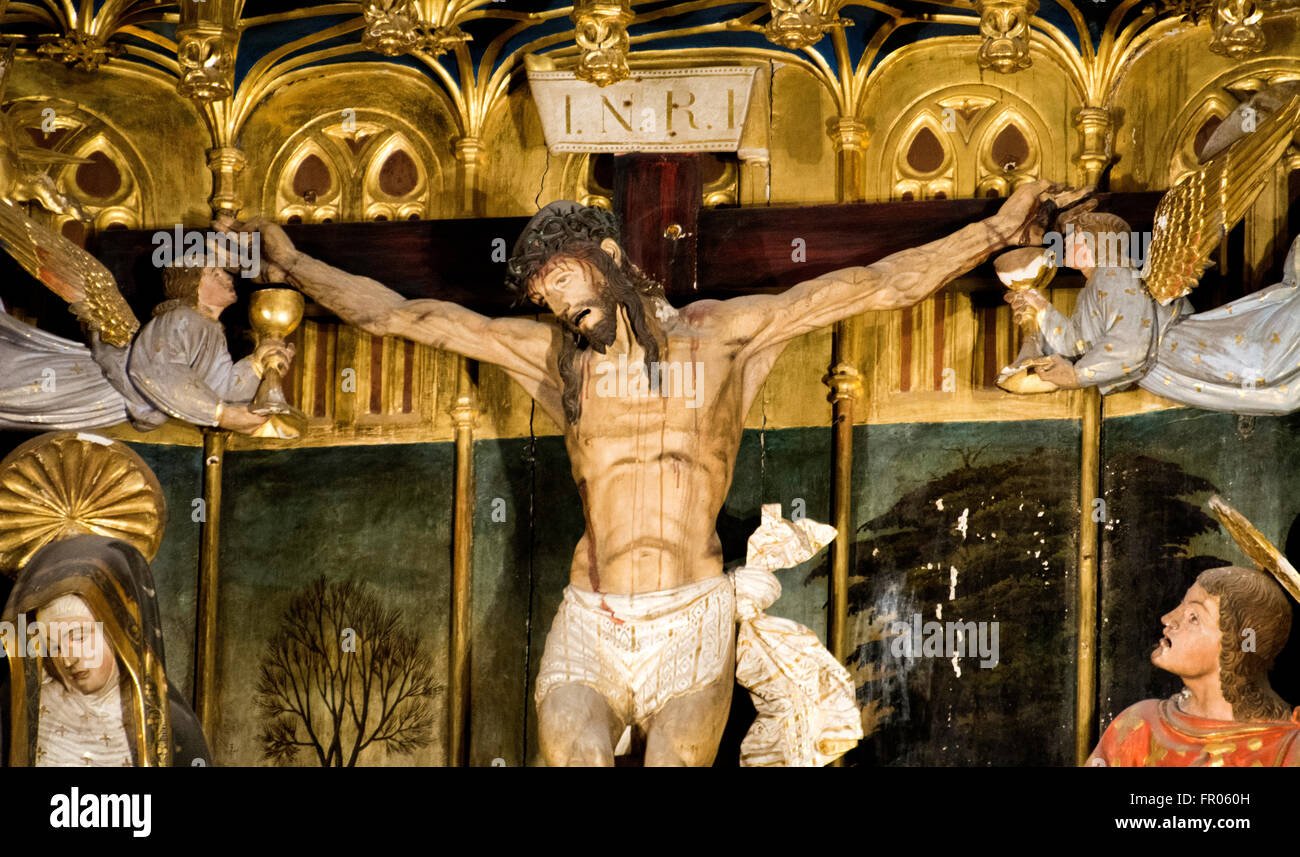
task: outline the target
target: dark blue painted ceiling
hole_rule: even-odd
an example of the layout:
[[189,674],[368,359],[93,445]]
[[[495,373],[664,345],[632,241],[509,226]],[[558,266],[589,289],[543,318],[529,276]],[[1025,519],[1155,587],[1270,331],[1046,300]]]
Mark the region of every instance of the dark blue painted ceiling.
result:
[[[761,32],[729,30],[665,38],[638,45],[637,38],[655,32],[674,31],[720,23],[763,8],[765,3],[735,2],[702,9],[681,0],[655,0],[634,5],[639,19],[628,28],[636,49],[661,50],[716,47],[779,50]],[[241,15],[245,25],[236,61],[236,84],[240,82],[255,62],[277,47],[345,21],[361,22],[361,3],[302,4],[272,0],[248,0]],[[970,4],[896,0],[888,5],[915,20],[893,32],[876,58],[877,63],[895,49],[928,37],[976,34],[974,10]],[[518,23],[517,15],[567,9],[572,0],[499,0],[474,11],[461,28],[473,38],[465,45],[477,68],[488,45]],[[851,58],[860,58],[870,37],[890,19],[888,13],[863,5],[847,5],[839,14],[853,23],[844,32]],[[386,57],[360,49],[361,30],[310,46],[312,51],[336,45],[356,44],[357,52],[323,62],[377,61],[424,69],[421,63],[409,57]],[[155,19],[141,25],[174,40],[175,24],[161,19],[164,15],[175,21],[176,4],[138,0],[129,7]],[[513,36],[498,55],[498,61],[518,47],[548,34],[563,33],[572,27],[567,15],[559,15]],[[1075,0],[1095,43],[1107,18],[1121,0]],[[1077,42],[1076,23],[1057,0],[1043,0],[1037,14]],[[812,48],[834,69],[838,67],[831,39],[824,38]],[[5,25],[5,32],[34,36],[50,31],[35,24]],[[319,9],[321,14],[268,22],[266,18],[300,10]],[[966,16],[972,25],[934,22],[935,14]],[[113,39],[154,48],[145,41],[123,33]],[[454,75],[454,59],[446,54],[440,60]],[[1127,20],[1139,14],[1144,4],[1138,4],[1124,16]],[[765,10],[753,22],[761,27],[769,20]],[[687,10],[654,17],[675,7]],[[1169,0],[1150,0],[1168,9]]]

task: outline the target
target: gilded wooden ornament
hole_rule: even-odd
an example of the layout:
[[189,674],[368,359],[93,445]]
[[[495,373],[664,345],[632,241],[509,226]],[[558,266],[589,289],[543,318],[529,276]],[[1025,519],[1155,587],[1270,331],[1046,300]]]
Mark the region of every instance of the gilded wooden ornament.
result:
[[214,101],[230,97],[233,93],[234,50],[237,41],[237,34],[217,24],[198,23],[178,32],[177,58],[182,71],[177,90],[184,96],[201,101]]
[[12,577],[38,549],[58,539],[81,533],[91,533],[125,540],[150,559],[154,558],[162,541],[167,509],[160,484],[148,465],[125,444],[82,432],[59,432],[40,435],[19,445],[0,464],[0,571]]
[[362,38],[362,45],[368,49],[387,56],[395,56],[405,54],[416,48],[420,40],[418,11],[413,0],[367,0],[363,10],[367,27]]
[[[82,220],[86,219],[85,211],[76,201],[61,192],[41,167],[56,164],[64,165],[88,163],[86,159],[65,155],[30,145],[29,141],[21,140],[8,113],[0,113],[0,198],[9,203],[35,202],[48,211]],[[15,44],[11,43],[0,62],[0,101],[7,90],[14,62]]]
[[39,53],[84,71],[95,71],[109,59],[122,56],[124,52],[122,45],[107,42],[100,36],[82,32],[72,32],[67,34],[51,38],[38,48]]
[[1212,52],[1236,59],[1262,52],[1268,46],[1261,24],[1263,13],[1259,0],[1216,0],[1212,18],[1213,38],[1209,47]]
[[837,16],[844,0],[770,0],[771,18],[764,32],[770,42],[791,49],[800,49],[808,47],[820,41],[824,34],[833,29],[851,26],[851,22]]
[[[366,49],[388,56],[395,56],[421,51],[435,57],[471,38],[455,24],[456,4],[443,0],[420,4],[413,0],[368,0],[362,5],[366,28],[362,36],[362,44]],[[467,11],[480,3],[469,2],[460,7],[460,11]],[[422,10],[424,6],[429,7],[427,15]]]
[[602,87],[624,80],[629,76],[628,53],[630,48],[627,27],[634,19],[629,0],[578,0],[573,7],[571,18],[574,24],[574,38],[580,52],[579,59],[575,72],[578,78]]
[[990,68],[999,73],[1008,74],[1030,66],[1030,18],[1038,11],[1039,0],[976,0],[975,6],[980,15],[980,30],[983,40],[977,57],[981,68]]

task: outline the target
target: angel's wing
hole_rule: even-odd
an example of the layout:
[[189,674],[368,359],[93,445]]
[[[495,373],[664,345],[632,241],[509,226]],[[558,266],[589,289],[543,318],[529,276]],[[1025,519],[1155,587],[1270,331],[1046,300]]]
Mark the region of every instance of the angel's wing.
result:
[[129,343],[141,325],[120,293],[110,272],[89,253],[62,236],[30,219],[19,208],[0,199],[0,246],[26,270],[70,304],[70,309],[89,329],[97,331],[104,342],[120,347]]
[[1296,96],[1247,135],[1206,163],[1196,172],[1186,176],[1162,197],[1157,207],[1145,283],[1152,296],[1163,304],[1189,293],[1199,281],[1211,254],[1221,241],[1227,230],[1243,216],[1300,125],[1300,96]]

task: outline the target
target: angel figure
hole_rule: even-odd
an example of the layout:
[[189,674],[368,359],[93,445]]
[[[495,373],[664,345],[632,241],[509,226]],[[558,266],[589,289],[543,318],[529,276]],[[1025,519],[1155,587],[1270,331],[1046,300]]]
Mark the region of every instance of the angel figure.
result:
[[[128,420],[142,432],[157,428],[170,416],[200,426],[216,426],[250,434],[262,428],[269,418],[249,411],[264,367],[273,366],[283,375],[295,349],[276,338],[263,340],[251,356],[233,363],[218,316],[237,299],[230,274],[218,267],[167,267],[162,273],[166,298],[143,329],[119,291],[109,271],[84,249],[27,216],[17,203],[34,202],[52,212],[86,219],[79,205],[58,191],[51,178],[37,169],[40,163],[77,163],[86,161],[21,145],[10,119],[0,112],[0,246],[36,278],[69,303],[87,331],[89,345],[63,339],[16,320],[0,306],[0,429],[79,429],[110,426]],[[0,100],[13,65],[13,43],[0,61]]]
[[[1105,394],[1135,385],[1183,405],[1247,415],[1281,415],[1300,409],[1300,237],[1290,248],[1281,282],[1214,310],[1195,314],[1187,298],[1229,225],[1240,218],[1300,124],[1300,97],[1290,97],[1285,106],[1226,147],[1216,142],[1218,153],[1196,172],[1183,179],[1160,200],[1146,266],[1138,271],[1130,257],[1132,229],[1119,216],[1089,210],[1087,204],[1058,216],[1058,230],[1064,229],[1064,240],[1037,261],[1038,266],[1060,264],[1080,270],[1088,280],[1070,317],[1056,310],[1036,288],[1024,286],[1036,272],[1027,270],[999,275],[1013,287],[1006,296],[1018,320],[1027,320],[1041,337],[1042,356],[1031,355],[1004,370],[998,384],[1016,393],[1096,386]],[[1035,384],[1024,384],[1026,370],[1035,374]]]
[[88,332],[89,346],[49,334],[0,312],[0,429],[82,429],[114,425],[129,419],[137,430],[150,431],[172,417],[200,426],[216,426],[248,434],[258,431],[269,418],[249,410],[265,366],[275,365],[283,375],[295,350],[281,340],[263,340],[252,355],[234,363],[218,316],[237,299],[230,273],[216,267],[169,267],[162,270],[166,300],[155,308],[153,318],[142,328],[117,290],[109,272],[93,257],[64,238],[32,222],[9,203],[0,200],[0,242],[31,273],[71,303]]
[[1209,505],[1257,568],[1231,566],[1209,569],[1199,575],[1179,605],[1161,617],[1163,632],[1150,657],[1153,664],[1182,678],[1185,688],[1168,700],[1144,699],[1124,710],[1109,725],[1087,761],[1088,766],[1194,767],[1199,766],[1261,767],[1300,767],[1300,708],[1292,709],[1270,686],[1267,674],[1288,640],[1292,613],[1287,594],[1300,601],[1300,572],[1242,516],[1216,496]]

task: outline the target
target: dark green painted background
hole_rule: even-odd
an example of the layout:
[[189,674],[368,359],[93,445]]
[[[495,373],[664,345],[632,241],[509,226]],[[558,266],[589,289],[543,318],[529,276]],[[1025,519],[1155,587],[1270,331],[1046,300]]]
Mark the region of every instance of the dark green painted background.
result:
[[[1079,425],[1070,421],[859,426],[855,436],[854,490],[857,507],[850,624],[860,701],[882,711],[876,731],[848,760],[863,765],[1069,764],[1073,758],[1073,640]],[[360,578],[419,630],[441,684],[446,685],[454,450],[451,444],[415,444],[229,453],[226,457],[221,558],[218,728],[211,741],[219,762],[262,765],[259,716],[253,704],[258,662],[288,600],[316,576]],[[1191,409],[1105,420],[1103,462],[1102,645],[1098,728],[1138,698],[1171,693],[1177,685],[1146,662],[1163,613],[1175,604],[1197,570],[1215,560],[1243,560],[1219,528],[1196,521],[1211,490],[1217,490],[1278,543],[1299,550],[1300,416],[1246,420]],[[476,495],[473,607],[472,763],[537,764],[532,680],[583,523],[561,438],[481,441],[475,445]],[[829,519],[830,432],[824,428],[746,432],[719,527],[728,564],[739,561],[763,503],[776,502],[821,521]],[[201,450],[141,444],[134,447],[156,472],[166,491],[170,515],[162,551],[154,563],[164,619],[170,676],[190,695],[199,525],[192,515],[200,490]],[[944,620],[1000,621],[1000,664],[989,670],[943,658],[899,659],[879,632],[881,617],[937,616]],[[827,554],[779,574],[785,593],[770,612],[807,624],[824,637]],[[368,750],[362,764],[442,764],[446,757],[441,716],[430,747],[405,756]],[[1028,560],[1022,541],[1038,539],[1038,507],[1069,511],[1050,519],[1050,556]],[[751,710],[740,693],[719,764],[731,764]],[[1274,674],[1278,689],[1293,702],[1300,698],[1295,642]],[[968,506],[986,530],[955,542],[958,516]],[[0,450],[6,451],[25,437],[5,433]],[[953,556],[965,564],[950,587]]]

